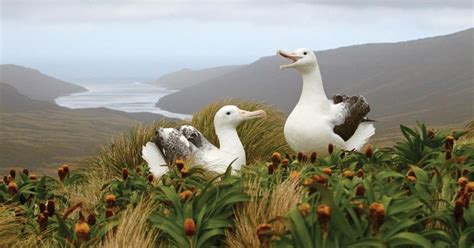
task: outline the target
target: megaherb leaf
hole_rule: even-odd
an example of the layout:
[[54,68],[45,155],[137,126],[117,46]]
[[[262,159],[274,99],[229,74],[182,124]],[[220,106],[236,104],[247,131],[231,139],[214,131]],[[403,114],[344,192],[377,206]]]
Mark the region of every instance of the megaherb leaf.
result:
[[292,208],[289,213],[289,216],[292,222],[293,228],[293,234],[298,241],[299,245],[299,247],[306,248],[310,248],[314,247],[312,241],[311,237],[307,229],[307,227],[303,218],[297,208]]
[[426,239],[426,238],[419,234],[407,232],[403,232],[397,234],[393,236],[386,242],[390,244],[390,247],[405,247],[408,245],[414,245],[425,248],[433,247],[433,246],[430,241]]

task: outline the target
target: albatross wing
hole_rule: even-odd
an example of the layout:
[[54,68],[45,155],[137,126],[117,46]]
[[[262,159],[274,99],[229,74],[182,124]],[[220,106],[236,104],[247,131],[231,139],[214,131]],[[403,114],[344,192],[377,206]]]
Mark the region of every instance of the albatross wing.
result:
[[167,163],[162,153],[158,148],[153,142],[147,142],[147,144],[146,145],[142,147],[142,158],[147,162],[150,169],[150,172],[155,176],[159,177],[166,173],[167,169],[168,171]]
[[344,141],[348,141],[355,133],[361,123],[365,120],[366,116],[370,111],[370,107],[363,96],[354,96],[350,97],[346,95],[339,95],[339,94],[332,97],[334,104],[340,104],[342,105],[344,117],[342,122],[336,124],[333,129],[334,133],[340,136]]

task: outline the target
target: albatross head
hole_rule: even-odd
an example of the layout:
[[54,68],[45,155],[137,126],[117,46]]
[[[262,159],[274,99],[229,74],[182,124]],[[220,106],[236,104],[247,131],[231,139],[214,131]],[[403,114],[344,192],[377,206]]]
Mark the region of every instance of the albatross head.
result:
[[256,118],[262,118],[266,116],[266,112],[263,110],[252,111],[240,110],[237,106],[231,105],[227,105],[219,109],[215,115],[214,120],[215,129],[228,127],[232,128],[236,128],[242,121],[248,120]]
[[279,55],[283,57],[291,60],[291,64],[281,65],[279,69],[292,68],[296,69],[300,71],[310,70],[317,66],[318,65],[316,57],[314,53],[311,49],[304,48],[300,48],[292,52],[285,52],[281,50],[277,50],[277,55]]

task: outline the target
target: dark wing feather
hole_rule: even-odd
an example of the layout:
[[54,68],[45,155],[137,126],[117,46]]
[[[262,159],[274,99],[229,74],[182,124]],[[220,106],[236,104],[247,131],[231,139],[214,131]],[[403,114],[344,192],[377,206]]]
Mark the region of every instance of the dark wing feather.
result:
[[332,98],[334,103],[335,104],[342,103],[346,106],[347,110],[347,114],[342,124],[336,125],[332,130],[341,137],[345,141],[349,140],[353,135],[361,122],[367,121],[370,119],[366,119],[366,115],[370,112],[370,107],[363,96],[354,96],[350,97],[346,95],[337,94]]

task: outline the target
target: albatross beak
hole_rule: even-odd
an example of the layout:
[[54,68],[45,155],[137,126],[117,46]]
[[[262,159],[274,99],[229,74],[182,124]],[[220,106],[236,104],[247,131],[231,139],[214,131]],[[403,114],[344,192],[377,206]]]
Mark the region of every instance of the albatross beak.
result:
[[266,112],[264,110],[250,111],[240,110],[239,112],[240,114],[243,118],[249,120],[247,119],[264,118],[266,117]]
[[277,53],[277,55],[279,55],[283,57],[291,60],[292,62],[292,63],[280,66],[280,69],[289,68],[293,66],[298,60],[302,58],[302,56],[299,56],[294,53],[288,53],[281,50],[278,50]]

